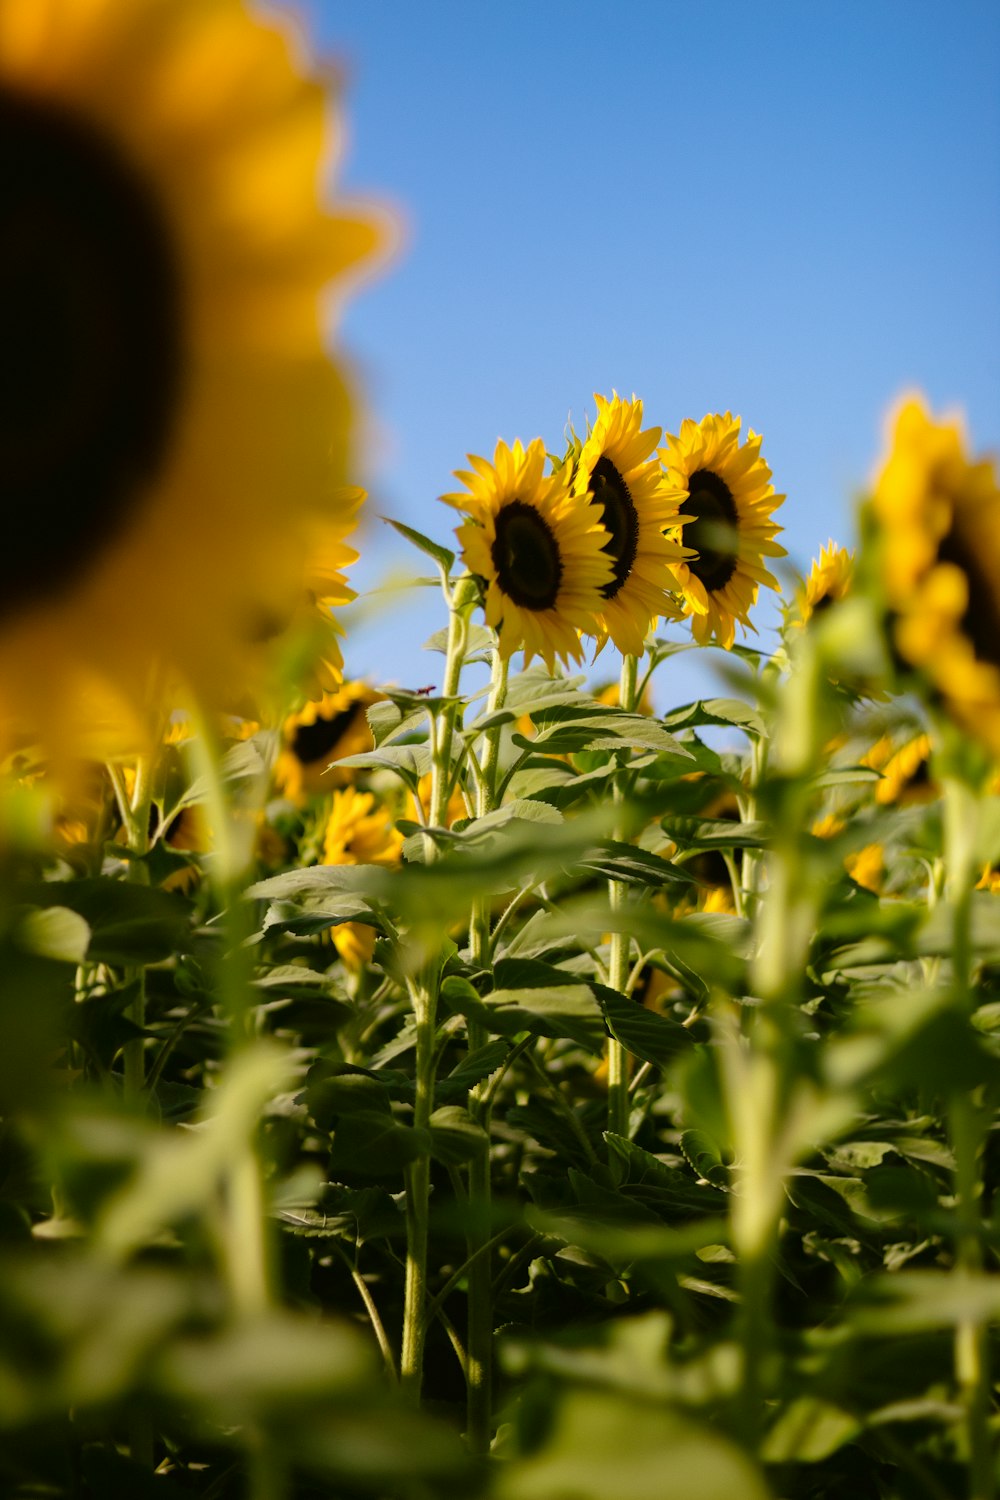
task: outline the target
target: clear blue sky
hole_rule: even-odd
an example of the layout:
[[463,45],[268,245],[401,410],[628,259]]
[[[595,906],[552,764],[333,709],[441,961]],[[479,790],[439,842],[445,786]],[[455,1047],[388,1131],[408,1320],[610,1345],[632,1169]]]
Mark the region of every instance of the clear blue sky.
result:
[[[469,450],[490,455],[497,437],[541,437],[556,450],[568,415],[582,428],[595,390],[643,396],[648,420],[675,432],[682,418],[730,408],[764,435],[764,452],[787,499],[780,515],[792,560],[804,568],[828,536],[851,542],[853,498],[876,461],[885,409],[907,387],[923,388],[936,408],[962,406],[976,446],[1000,449],[1000,7],[995,0],[839,0],[839,4],[636,1],[617,9],[587,0],[308,0],[300,6],[314,40],[345,68],[349,150],[341,184],[391,200],[405,219],[405,250],[392,270],[351,304],[341,335],[368,390],[371,426],[363,466],[373,515],[384,511],[446,540],[456,516],[436,501]],[[414,686],[434,681],[437,665],[417,644],[443,620],[427,598],[351,636],[348,668]],[[368,587],[406,554],[373,519],[362,537],[357,580]],[[684,698],[684,670],[667,696]]]

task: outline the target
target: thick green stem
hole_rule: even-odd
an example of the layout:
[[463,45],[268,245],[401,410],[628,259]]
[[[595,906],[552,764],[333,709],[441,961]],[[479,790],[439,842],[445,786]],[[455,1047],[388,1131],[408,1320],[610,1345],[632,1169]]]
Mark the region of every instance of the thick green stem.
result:
[[755,925],[755,948],[750,980],[757,1005],[731,1010],[721,1025],[720,1050],[732,1147],[739,1169],[732,1201],[732,1237],[739,1264],[740,1301],[737,1322],[742,1354],[742,1374],[737,1413],[742,1437],[750,1449],[758,1446],[771,1386],[771,1358],[775,1342],[774,1271],[785,1180],[804,1144],[797,1136],[796,1112],[799,1087],[796,1047],[803,982],[816,923],[820,893],[807,865],[803,831],[808,825],[811,784],[822,755],[824,684],[814,646],[807,637],[796,652],[790,677],[782,687],[772,737],[774,777],[765,782],[765,745],[762,737],[753,741],[752,778],[747,811],[752,817],[762,803],[775,834],[766,862],[766,882],[761,882],[759,862],[744,863],[744,891],[753,898],[747,905]]
[[[400,1368],[401,1385],[416,1403],[420,1399],[423,1377],[427,1292],[427,1260],[431,1163],[428,1155],[422,1155],[409,1165],[406,1175],[406,1222],[407,1242]],[[441,696],[446,700],[431,722],[432,781],[428,821],[433,828],[445,825],[454,769],[452,757],[454,732],[460,706],[458,697],[468,638],[469,619],[478,595],[473,580],[464,577],[455,584],[451,595],[445,672]],[[438,959],[431,957],[424,965],[421,975],[409,985],[416,1027],[416,1061],[414,1127],[427,1130],[434,1105],[435,1046],[439,971]],[[431,863],[438,855],[433,838],[425,836],[425,859]]]
[[[627,1137],[629,1133],[629,1061],[627,1052],[620,1042],[611,1036],[608,1041],[608,1130],[619,1136]],[[622,994],[626,990],[629,971],[630,939],[627,932],[616,930],[611,933],[609,963],[609,986]],[[625,654],[622,659],[619,693],[619,705],[624,712],[635,712],[638,658]],[[609,883],[609,899],[613,912],[620,912],[625,900],[625,886],[613,878]],[[624,803],[625,794],[620,777],[616,777],[613,796],[617,807]],[[624,831],[620,823],[616,823],[615,838],[623,838]]]
[[[488,1145],[468,1167],[468,1215],[467,1248],[468,1270],[467,1383],[467,1442],[474,1453],[483,1454],[489,1451],[492,1435],[493,1294],[492,1257],[490,1244],[492,1193],[490,1150]],[[486,732],[477,788],[477,815],[483,817],[496,805],[496,782],[501,731],[499,727]],[[470,955],[474,964],[487,969],[492,961],[490,898],[481,896],[474,905],[470,923]],[[491,689],[486,711],[490,715],[503,709],[507,690],[508,662],[495,647],[493,656]],[[469,1112],[489,1137],[491,1105],[487,1079],[470,1092]],[[470,1053],[487,1043],[487,1031],[471,1020],[468,1024],[468,1041]]]
[[[197,732],[191,746],[205,789],[206,812],[212,835],[212,853],[207,866],[223,916],[225,947],[215,970],[215,991],[229,1022],[229,1046],[235,1051],[253,1039],[255,1028],[252,984],[253,972],[251,907],[242,890],[251,855],[253,818],[235,816],[221,771],[222,750],[210,719],[196,710],[191,714]],[[275,1294],[262,1169],[257,1142],[250,1140],[236,1156],[226,1174],[222,1250],[232,1316],[238,1320],[258,1320],[274,1304]],[[287,1465],[266,1430],[255,1429],[245,1433],[249,1500],[284,1500],[289,1488]]]
[[[961,779],[945,779],[945,855],[947,890],[953,913],[951,961],[954,1004],[964,1016],[970,1014],[973,1004],[972,945],[971,923],[978,807],[974,793]],[[987,1333],[983,1323],[973,1319],[958,1323],[955,1336],[955,1372],[964,1414],[965,1438],[968,1452],[970,1500],[991,1500],[995,1493],[995,1477],[990,1429],[991,1387]],[[949,1102],[950,1135],[955,1162],[956,1232],[956,1263],[962,1271],[974,1277],[983,1270],[980,1162],[983,1140],[983,1114],[966,1090],[956,1090]]]
[[[401,1385],[418,1402],[422,1387],[427,1295],[427,1256],[430,1180],[430,1157],[424,1153],[408,1166],[406,1178],[406,1229],[407,1235],[402,1342],[400,1368]],[[427,1129],[433,1111],[436,1002],[436,990],[414,984],[410,989],[416,1025],[416,1074],[413,1124],[416,1129]]]
[[[440,696],[448,700],[432,722],[432,743],[431,792],[428,820],[432,827],[444,826],[453,774],[452,744],[458,709],[458,694],[467,645],[470,615],[476,596],[471,580],[461,579],[454,587],[449,620],[445,674]],[[427,858],[434,858],[433,853],[428,852]]]
[[[150,847],[149,828],[152,802],[153,762],[151,756],[140,756],[137,761],[133,789],[128,808],[128,818],[125,824],[127,846],[132,857],[128,862],[128,880],[137,884],[149,884],[149,873],[145,857]],[[144,1036],[138,1035],[126,1042],[123,1052],[124,1092],[127,1099],[136,1100],[141,1096],[144,1086]],[[145,966],[138,966],[129,972],[128,979],[136,989],[126,1013],[127,1017],[141,1032],[145,1025]]]

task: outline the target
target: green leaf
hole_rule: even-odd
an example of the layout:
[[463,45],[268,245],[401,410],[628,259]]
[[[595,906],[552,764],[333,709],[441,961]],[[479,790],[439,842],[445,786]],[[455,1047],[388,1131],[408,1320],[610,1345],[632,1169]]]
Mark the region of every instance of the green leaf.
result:
[[67,907],[54,906],[29,910],[20,920],[17,927],[17,943],[22,950],[35,956],[75,965],[82,963],[87,955],[91,934],[90,926],[79,913]]
[[505,1061],[511,1049],[505,1040],[495,1039],[470,1053],[444,1078],[438,1080],[436,1087],[436,1098],[445,1101],[465,1097],[476,1084],[493,1074]]
[[[466,665],[477,662],[489,665],[492,659],[494,636],[490,629],[470,621],[467,626],[466,643],[464,661]],[[434,632],[423,645],[423,649],[447,655],[449,630],[445,627]]]
[[699,1177],[720,1189],[729,1189],[729,1172],[723,1160],[720,1146],[703,1130],[692,1129],[683,1132],[680,1139],[680,1147],[685,1157]]
[[161,1360],[155,1373],[160,1388],[187,1406],[193,1402],[224,1426],[245,1426],[280,1412],[293,1416],[303,1403],[338,1400],[351,1405],[374,1376],[373,1360],[367,1342],[347,1322],[318,1321],[300,1314],[274,1311],[232,1325],[218,1333],[178,1341]]
[[338,769],[375,769],[388,770],[400,776],[410,785],[414,785],[430,770],[431,760],[429,747],[425,745],[383,745],[373,751],[340,758],[334,763]]
[[529,1098],[526,1103],[510,1106],[504,1116],[508,1129],[519,1135],[529,1135],[540,1145],[554,1154],[560,1164],[573,1163],[584,1168],[592,1164],[593,1160],[584,1143],[586,1133],[577,1133],[566,1114],[543,1096]]
[[579,704],[584,697],[579,690],[586,679],[581,675],[570,678],[550,675],[540,664],[535,664],[510,679],[505,700],[505,711],[535,716],[550,708]]
[[675,729],[707,725],[736,727],[754,735],[762,735],[765,731],[764,721],[758,712],[742,700],[717,698],[709,700],[701,700],[679,708],[664,716],[663,722],[666,727]]
[[455,563],[455,554],[429,538],[419,531],[389,517],[380,518],[391,526],[394,530],[421,551],[432,558],[439,566],[444,576],[448,577]]
[[760,849],[768,847],[771,837],[771,826],[762,822],[743,823],[733,820],[718,820],[680,816],[669,816],[660,820],[664,833],[684,850],[737,849]]
[[950,1272],[927,1270],[907,1270],[894,1274],[869,1277],[860,1283],[849,1307],[849,1324],[854,1331],[869,1336],[895,1337],[951,1328],[967,1321],[983,1327],[1000,1319],[1000,1278],[955,1269]]
[[[217,773],[224,784],[229,785],[239,781],[265,777],[267,768],[256,744],[250,739],[233,744],[223,757]],[[196,779],[167,814],[166,822],[171,821],[183,808],[208,801],[213,793],[213,784],[206,775]]]
[[610,1131],[605,1131],[604,1136],[609,1148],[609,1164],[617,1187],[646,1185],[672,1192],[677,1185],[678,1171],[630,1140]]
[[[89,926],[90,936],[86,957],[89,962],[122,965],[155,963],[174,955],[189,935],[188,903],[176,894],[107,877],[92,877],[73,881],[25,882],[18,891],[27,904],[45,908],[61,907],[73,912]],[[59,918],[65,938],[69,936],[65,918]],[[77,927],[77,939],[83,931]]]
[[473,1121],[466,1109],[452,1105],[446,1105],[435,1109],[428,1124],[431,1141],[431,1153],[435,1159],[447,1166],[462,1165],[485,1153],[489,1147],[489,1138],[483,1127]]
[[369,1176],[382,1176],[398,1172],[410,1162],[431,1151],[431,1140],[428,1132],[404,1125],[394,1117],[379,1110],[359,1109],[341,1116],[335,1128],[330,1164],[332,1171]]
[[376,748],[398,731],[403,721],[403,715],[398,705],[387,698],[369,706],[366,711],[366,717]]
[[329,1076],[311,1076],[323,1065],[318,1063],[312,1071],[302,1096],[316,1125],[322,1130],[330,1131],[341,1116],[360,1113],[368,1115],[374,1112],[392,1118],[390,1094],[385,1084],[366,1071],[346,1072]]
[[590,986],[572,982],[553,986],[499,989],[481,997],[467,981],[457,976],[448,976],[441,987],[442,998],[449,1007],[486,1027],[492,1034],[513,1037],[521,1033],[571,1039],[593,1052],[599,1052],[603,1045],[605,1033],[602,1014]]
[[247,898],[280,901],[301,899],[306,897],[331,898],[347,895],[369,898],[378,898],[388,890],[389,872],[377,866],[318,865],[289,871],[253,884],[246,891]]
[[761,1456],[764,1462],[773,1464],[812,1463],[820,1462],[859,1434],[863,1426],[862,1422],[842,1408],[816,1397],[803,1396],[783,1409],[762,1443]]
[[113,1259],[122,1260],[165,1228],[215,1202],[220,1180],[233,1161],[247,1151],[265,1107],[290,1082],[292,1063],[291,1054],[270,1043],[257,1043],[230,1057],[220,1084],[209,1098],[199,1130],[156,1133],[142,1156],[137,1176],[109,1200],[95,1232],[98,1244]]
[[720,1433],[658,1403],[610,1391],[570,1387],[560,1399],[553,1421],[541,1427],[549,1433],[542,1447],[534,1446],[526,1457],[512,1459],[497,1471],[496,1500],[611,1500],[611,1496],[647,1500],[768,1500],[768,1488],[750,1460]]
[[679,1054],[689,1051],[694,1045],[690,1032],[677,1021],[651,1010],[604,987],[596,991],[611,1035],[633,1055],[656,1066],[664,1066]]
[[609,839],[595,854],[584,854],[579,861],[580,867],[621,882],[658,890],[670,885],[690,886],[696,882],[687,871],[661,856],[634,845]]

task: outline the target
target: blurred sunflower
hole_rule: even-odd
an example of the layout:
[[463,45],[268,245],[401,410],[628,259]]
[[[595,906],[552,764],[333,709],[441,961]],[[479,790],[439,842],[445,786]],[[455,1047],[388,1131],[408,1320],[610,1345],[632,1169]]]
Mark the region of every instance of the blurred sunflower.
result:
[[669,487],[655,455],[662,431],[658,428],[642,429],[643,407],[641,400],[624,401],[614,393],[611,401],[596,393],[597,419],[580,452],[573,480],[574,493],[582,498],[589,495],[597,505],[609,539],[603,545],[614,567],[611,579],[602,586],[603,602],[597,617],[598,652],[610,638],[622,654],[641,656],[647,635],[658,617],[680,618],[680,612],[667,590],[678,586],[673,564],[689,555],[665,529],[677,530],[682,519],[678,511],[685,492]]
[[356,592],[349,587],[343,570],[358,560],[359,553],[345,541],[355,526],[358,512],[367,497],[366,491],[359,487],[344,487],[336,491],[336,516],[315,527],[309,545],[306,569],[306,600],[299,612],[302,619],[302,634],[313,637],[315,649],[308,664],[304,686],[310,697],[319,697],[322,693],[333,691],[342,681],[344,664],[340,641],[343,631],[333,612],[356,599]]
[[[374,864],[392,866],[399,863],[404,838],[396,828],[389,810],[378,802],[372,792],[359,792],[355,787],[346,787],[334,792],[324,838],[324,861],[330,865]],[[374,949],[375,929],[363,923],[349,922],[335,925],[330,931],[329,937],[341,958],[349,968],[357,970],[370,961]]]
[[814,560],[808,577],[797,590],[796,598],[797,614],[792,623],[803,627],[814,615],[824,611],[847,595],[852,585],[854,574],[854,555],[831,540],[821,550],[819,558]]
[[890,420],[889,450],[875,486],[872,506],[880,531],[879,562],[894,645],[903,662],[923,672],[953,717],[1000,754],[1000,485],[993,460],[969,461],[962,425],[956,418],[935,422],[919,396],[905,397]]
[[728,413],[705,416],[700,423],[685,418],[679,436],[669,434],[660,454],[670,486],[681,491],[680,519],[684,524],[684,541],[697,555],[675,565],[686,614],[692,617],[693,636],[703,645],[713,639],[728,650],[734,643],[736,621],[751,629],[749,614],[761,584],[780,589],[779,583],[764,565],[764,558],[785,556],[785,550],[772,539],[781,528],[770,518],[785,496],[776,493],[771,482],[771,470],[760,454],[761,438],[748,429],[746,442],[739,443],[741,420]]
[[523,646],[526,664],[538,654],[552,672],[555,658],[581,660],[580,632],[595,633],[595,616],[603,606],[602,589],[613,580],[612,560],[604,549],[609,536],[601,522],[601,508],[591,500],[572,497],[570,465],[564,464],[556,473],[544,476],[545,450],[540,438],[524,449],[519,440],[511,447],[498,441],[493,462],[469,454],[473,472],[455,471],[469,491],[440,497],[470,517],[456,528],[465,566],[485,584],[485,619],[498,633],[500,653],[506,658]]
[[876,894],[880,892],[885,872],[885,859],[883,846],[878,843],[873,843],[845,856],[844,865],[847,872],[856,884]]
[[308,795],[330,791],[351,773],[326,770],[331,762],[371,750],[372,738],[366,715],[367,709],[382,697],[364,681],[351,681],[311,702],[284,720],[282,742],[274,770],[275,785],[293,801],[301,801]]
[[880,772],[882,777],[875,785],[875,801],[882,806],[905,806],[936,799],[942,793],[930,773],[931,743],[927,734],[919,733],[898,747],[888,736],[882,736],[868,752],[862,756],[859,763]]
[[324,354],[321,294],[329,282],[368,260],[389,238],[371,214],[326,211],[319,202],[330,139],[325,88],[301,75],[293,59],[294,39],[249,16],[241,0],[5,0],[0,17],[0,464],[4,516],[17,538],[0,563],[0,695],[6,728],[20,724],[71,750],[97,711],[119,724],[144,704],[152,662],[181,678],[208,706],[223,705],[232,684],[253,684],[266,667],[265,643],[289,624],[302,598],[308,551],[318,536],[340,538],[351,511],[337,493],[346,465],[351,407],[344,378]]

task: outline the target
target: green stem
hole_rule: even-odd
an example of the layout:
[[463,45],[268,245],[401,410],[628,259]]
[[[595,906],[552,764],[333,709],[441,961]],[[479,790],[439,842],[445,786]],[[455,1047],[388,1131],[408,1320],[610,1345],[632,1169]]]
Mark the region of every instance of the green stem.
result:
[[[207,866],[221,912],[226,942],[215,972],[215,991],[230,1024],[229,1044],[232,1051],[252,1041],[256,1029],[252,985],[252,909],[242,890],[251,857],[253,818],[234,816],[221,770],[222,749],[211,721],[196,708],[191,711],[195,733],[191,749],[206,790],[205,805],[213,842]],[[276,1299],[259,1144],[251,1139],[236,1155],[226,1175],[222,1251],[232,1316],[237,1320],[255,1321],[265,1315]],[[287,1466],[267,1430],[255,1427],[246,1433],[247,1489],[250,1500],[284,1500],[290,1487]]]
[[[145,857],[150,847],[149,831],[154,767],[151,756],[140,756],[137,761],[132,794],[128,804],[128,817],[124,823],[128,847],[132,858],[128,861],[127,872],[130,883],[149,884],[149,872]],[[142,1094],[145,1082],[144,1071],[145,1036],[139,1035],[126,1042],[123,1050],[124,1090],[126,1099],[137,1100]],[[128,979],[135,987],[135,995],[126,1012],[127,1017],[141,1032],[145,1026],[146,996],[146,979],[145,966],[140,965],[129,972]]]
[[[627,1052],[620,1042],[610,1036],[607,1045],[608,1069],[608,1130],[621,1137],[628,1137],[630,1112],[629,1099],[629,1061]],[[611,988],[622,994],[626,992],[629,969],[630,937],[619,928],[611,933],[608,982]],[[625,654],[622,659],[619,693],[619,703],[623,712],[634,712],[636,699],[638,657]],[[622,883],[612,879],[609,883],[609,900],[613,912],[620,912],[626,898],[626,890]],[[615,806],[623,805],[625,793],[620,776],[615,778],[614,795]],[[624,835],[620,824],[615,824],[615,837],[620,839]]]
[[393,1351],[375,1301],[367,1284],[345,1249],[335,1240],[331,1242],[333,1250],[339,1255],[347,1268],[364,1306],[380,1349],[387,1374],[394,1383],[398,1380]]
[[[457,715],[460,680],[467,647],[470,615],[476,596],[471,580],[461,578],[455,586],[450,610],[445,672],[441,696],[448,700],[432,723],[432,777],[428,822],[438,828],[445,823],[447,806],[452,780],[452,742]],[[427,858],[434,858],[429,851]]]
[[772,731],[773,779],[765,785],[766,757],[764,737],[753,738],[751,784],[744,817],[754,817],[762,800],[774,833],[766,864],[766,882],[761,882],[759,861],[743,862],[744,886],[755,927],[755,951],[751,967],[751,991],[758,1003],[753,1007],[732,1007],[721,1022],[720,1052],[733,1152],[740,1165],[731,1211],[733,1246],[738,1258],[740,1299],[737,1321],[742,1355],[742,1374],[737,1415],[742,1437],[751,1450],[758,1447],[773,1375],[772,1355],[775,1345],[774,1273],[785,1180],[804,1144],[795,1134],[800,1085],[796,1064],[796,1041],[803,984],[821,896],[806,864],[803,831],[807,826],[812,782],[822,756],[824,682],[815,650],[808,636],[794,657],[792,672],[780,691]]
[[[403,1388],[409,1392],[415,1402],[419,1400],[422,1386],[424,1345],[426,1332],[427,1262],[430,1180],[430,1157],[423,1153],[408,1166],[406,1177],[406,1229],[407,1239],[400,1377]],[[436,987],[426,988],[413,983],[410,990],[416,1025],[416,1068],[413,1124],[415,1128],[427,1130],[433,1109],[434,1078]]]
[[[974,857],[978,807],[974,792],[959,778],[945,778],[945,856],[947,887],[953,914],[951,961],[954,1005],[967,1017],[973,1009],[972,896],[975,873]],[[969,1468],[969,1500],[991,1500],[995,1493],[995,1475],[990,1431],[991,1391],[988,1342],[985,1326],[976,1319],[959,1322],[955,1335],[955,1370],[963,1411]],[[965,1273],[975,1277],[983,1270],[980,1163],[983,1140],[983,1113],[965,1090],[956,1091],[949,1102],[950,1133],[955,1162],[956,1232],[956,1265]]]
[[[425,1153],[412,1162],[406,1171],[406,1229],[407,1239],[400,1369],[400,1383],[415,1403],[419,1401],[422,1388],[426,1326],[428,1230],[431,1162]],[[458,580],[451,594],[446,659],[442,696],[446,700],[431,724],[432,781],[428,820],[432,827],[442,827],[446,821],[448,798],[453,779],[452,748],[459,707],[458,693],[468,640],[470,616],[478,595],[471,577]],[[434,1105],[435,1045],[439,972],[439,962],[432,958],[409,987],[416,1027],[416,1058],[414,1128],[427,1130]],[[438,855],[433,839],[425,836],[425,859],[431,863]]]
[[[470,1090],[469,1115],[487,1134],[487,1146],[468,1166],[468,1208],[467,1253],[468,1273],[467,1376],[467,1441],[474,1454],[488,1453],[492,1437],[493,1281],[491,1227],[492,1198],[491,1159],[488,1141],[492,1100],[487,1079]],[[486,732],[477,787],[477,816],[483,817],[495,808],[501,730],[499,726]],[[486,969],[492,964],[491,903],[489,896],[477,898],[470,917],[470,956],[474,965]],[[491,688],[486,710],[489,715],[502,710],[507,693],[508,663],[496,646],[493,653]],[[468,1042],[470,1053],[487,1043],[488,1032],[472,1020],[468,1025]]]

